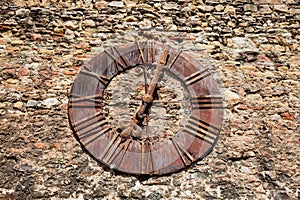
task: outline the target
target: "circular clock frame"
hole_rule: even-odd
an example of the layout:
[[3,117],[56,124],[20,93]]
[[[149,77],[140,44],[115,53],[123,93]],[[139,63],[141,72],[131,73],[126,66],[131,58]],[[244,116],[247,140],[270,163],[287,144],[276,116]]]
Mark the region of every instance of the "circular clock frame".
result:
[[[187,53],[179,49],[161,43],[150,41],[134,42],[110,48],[101,53],[84,65],[77,75],[73,83],[69,98],[68,110],[70,125],[77,139],[93,158],[102,163],[115,170],[131,174],[146,174],[151,175],[156,174],[160,175],[172,173],[185,168],[200,159],[204,158],[212,149],[215,145],[218,139],[221,130],[223,118],[223,100],[220,90],[216,81],[205,65]],[[168,70],[181,80],[185,85],[191,96],[191,112],[190,116],[187,120],[187,124],[171,137],[156,141],[146,140],[138,140],[131,137],[124,137],[121,133],[117,131],[118,127],[113,127],[103,114],[103,95],[105,90],[113,78],[129,69],[142,65],[149,65],[149,64],[157,66],[157,70]],[[145,94],[144,102],[148,101]]]

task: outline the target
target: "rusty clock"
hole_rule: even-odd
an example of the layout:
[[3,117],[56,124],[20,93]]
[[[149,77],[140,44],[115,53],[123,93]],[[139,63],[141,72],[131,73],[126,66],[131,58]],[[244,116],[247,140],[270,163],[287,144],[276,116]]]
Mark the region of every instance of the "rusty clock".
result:
[[75,78],[69,97],[68,111],[70,124],[77,139],[88,152],[97,160],[113,169],[130,174],[165,174],[174,172],[184,168],[207,155],[215,145],[220,133],[223,119],[223,106],[221,93],[217,83],[205,65],[186,52],[168,45],[151,41],[129,43],[110,48],[101,53],[84,65]]

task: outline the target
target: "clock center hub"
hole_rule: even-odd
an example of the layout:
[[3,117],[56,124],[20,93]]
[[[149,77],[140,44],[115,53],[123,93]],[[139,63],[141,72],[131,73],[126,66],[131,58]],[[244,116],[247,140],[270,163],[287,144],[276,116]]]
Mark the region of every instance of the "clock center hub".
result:
[[142,99],[143,101],[147,103],[151,103],[153,100],[153,96],[148,94],[147,94],[143,96]]

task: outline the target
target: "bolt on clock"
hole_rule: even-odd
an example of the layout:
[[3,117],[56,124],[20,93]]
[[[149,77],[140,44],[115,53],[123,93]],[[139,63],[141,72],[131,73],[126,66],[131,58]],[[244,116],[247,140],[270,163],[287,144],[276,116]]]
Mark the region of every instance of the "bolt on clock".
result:
[[75,78],[69,97],[68,111],[70,124],[77,139],[93,158],[115,170],[131,174],[156,174],[160,175],[174,172],[184,168],[207,155],[212,149],[216,143],[220,133],[223,119],[223,102],[220,90],[216,81],[205,65],[186,52],[168,45],[151,41],[143,41],[124,44],[110,48],[101,53],[84,65]]

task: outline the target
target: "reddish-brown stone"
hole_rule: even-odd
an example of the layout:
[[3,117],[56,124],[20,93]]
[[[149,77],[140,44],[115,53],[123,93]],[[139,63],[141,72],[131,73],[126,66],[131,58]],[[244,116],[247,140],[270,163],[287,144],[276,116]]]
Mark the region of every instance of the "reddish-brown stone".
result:
[[283,119],[288,120],[294,120],[294,115],[293,114],[288,112],[285,112],[280,114],[283,118]]
[[48,144],[46,143],[34,143],[34,147],[40,149],[44,149],[48,148]]
[[64,70],[63,73],[65,75],[70,75],[74,76],[78,73],[77,72],[76,70]]
[[30,74],[30,70],[26,68],[19,68],[17,73],[19,77],[20,76],[26,76]]

